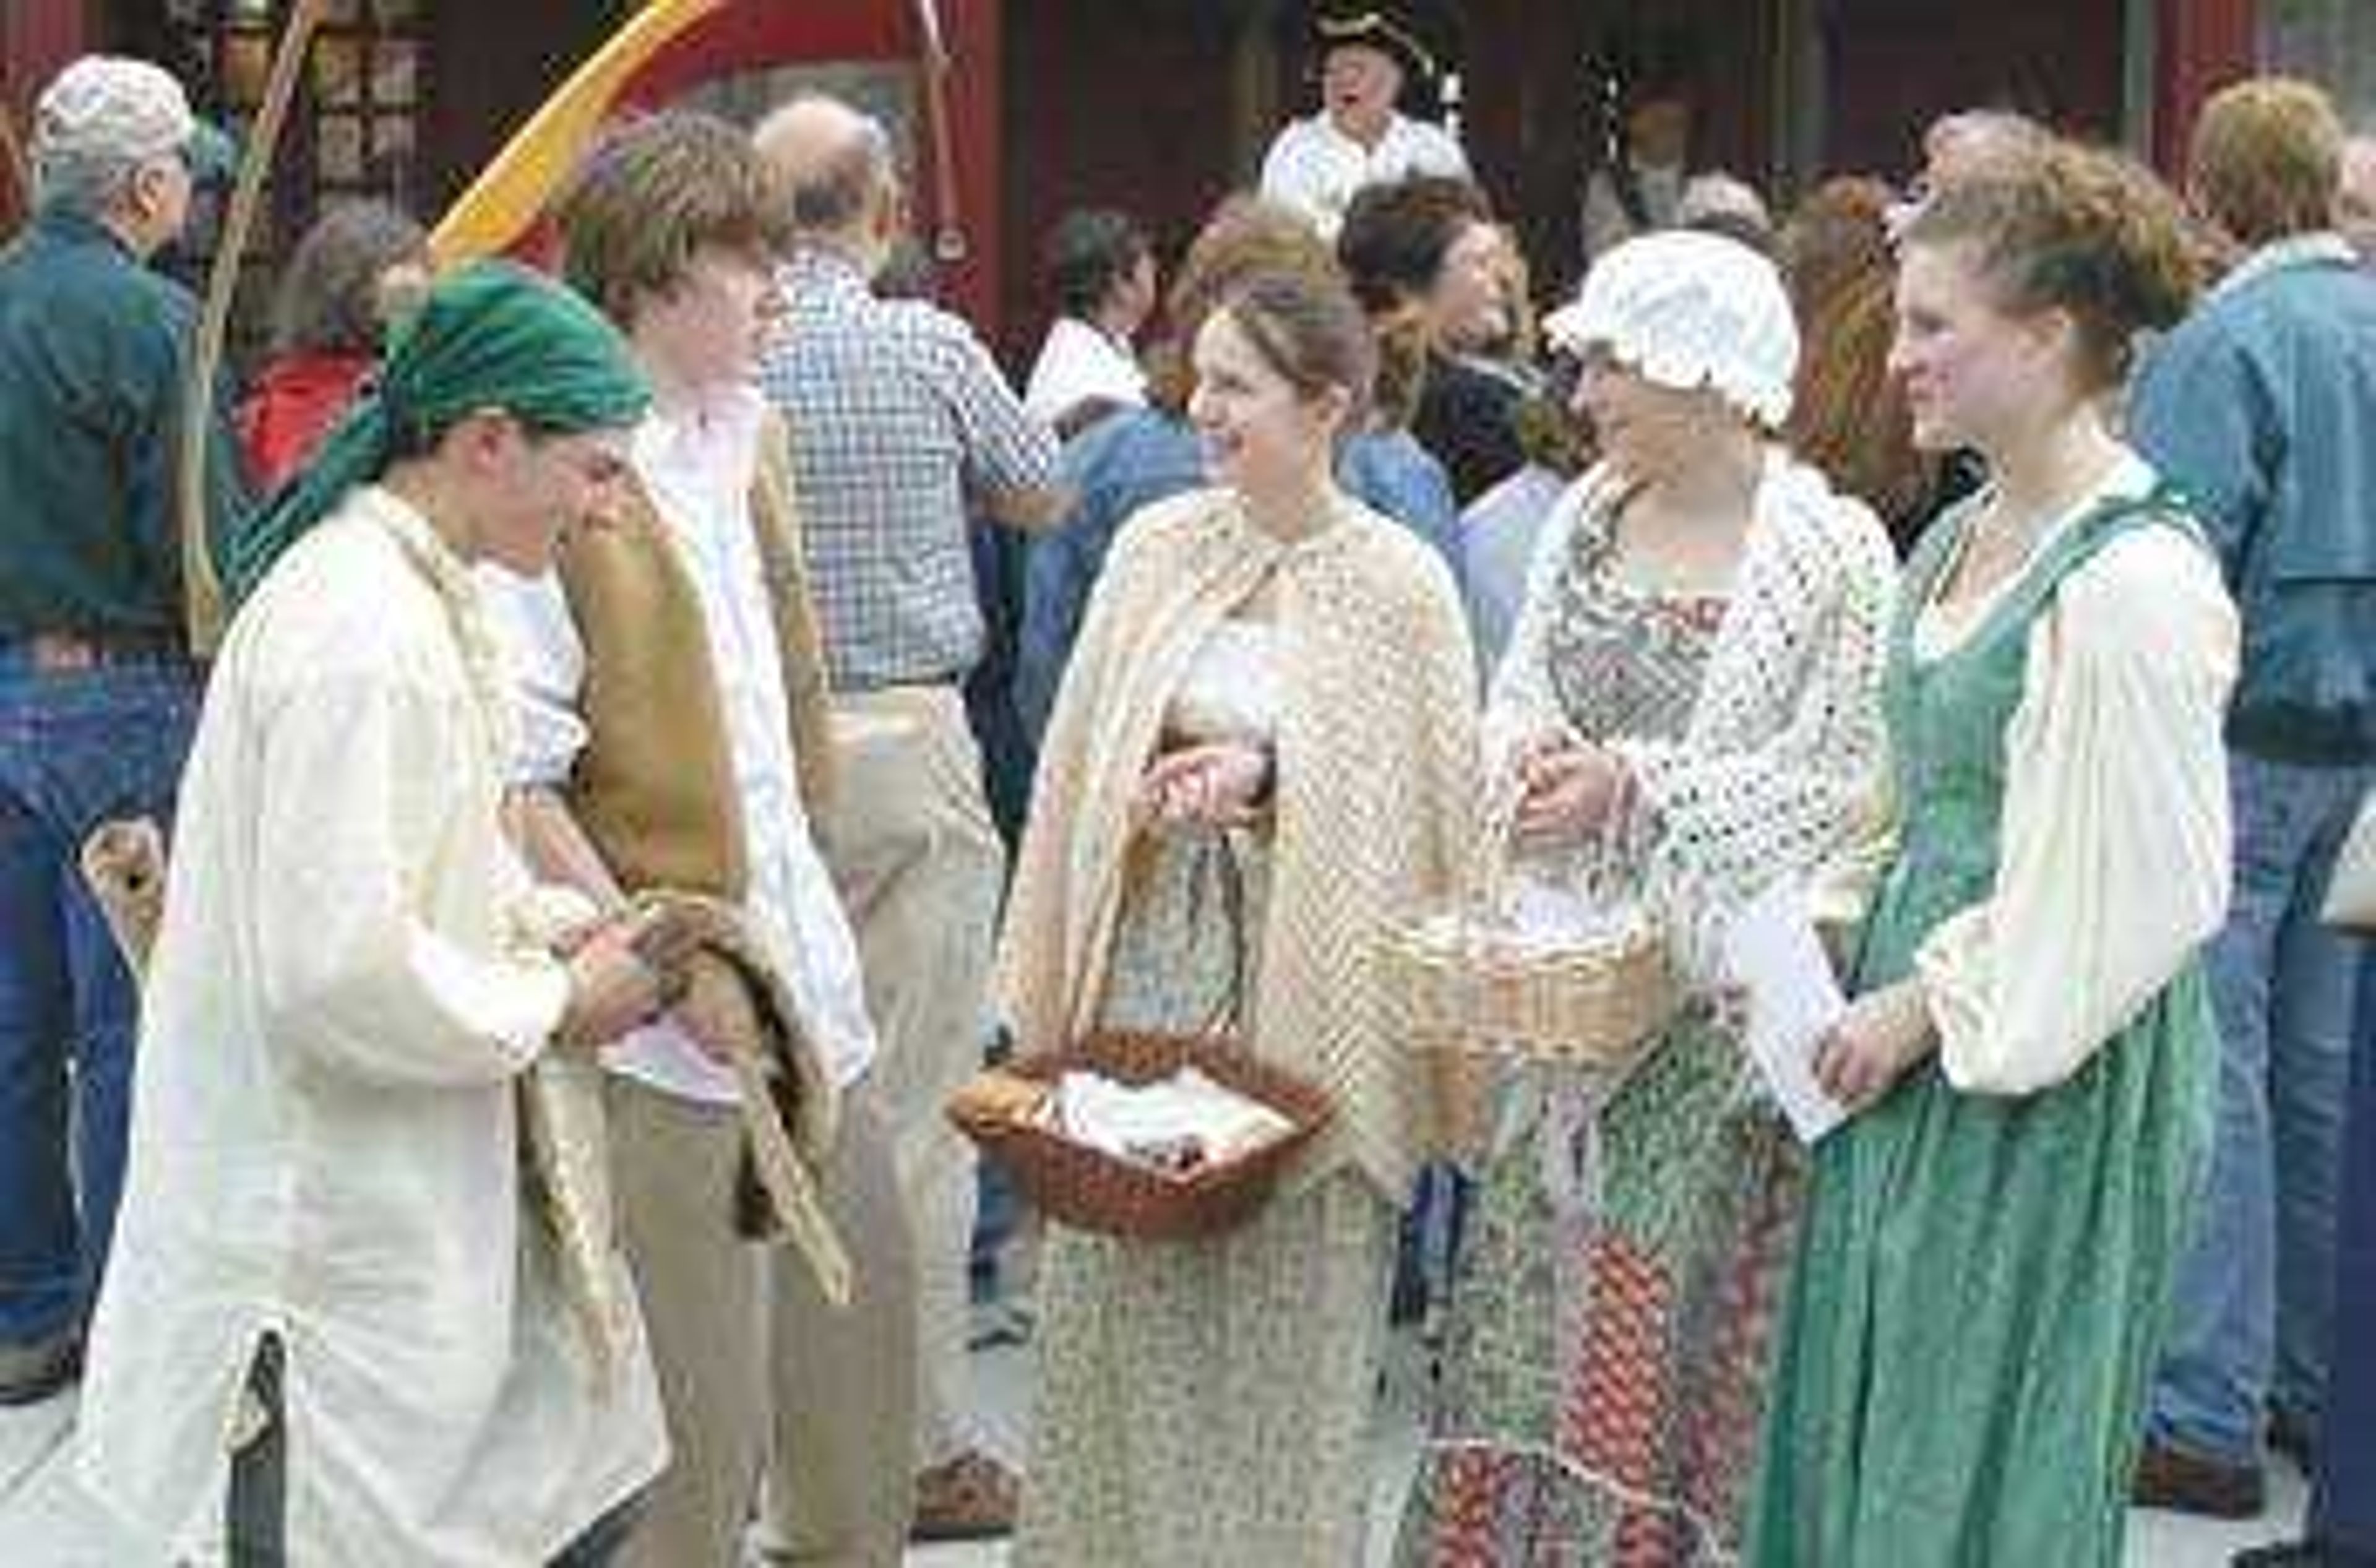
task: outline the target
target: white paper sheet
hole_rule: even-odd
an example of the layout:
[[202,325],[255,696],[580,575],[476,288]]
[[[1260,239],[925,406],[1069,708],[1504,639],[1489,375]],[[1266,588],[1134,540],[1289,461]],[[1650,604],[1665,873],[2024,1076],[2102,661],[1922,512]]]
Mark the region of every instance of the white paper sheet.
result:
[[1736,911],[1726,932],[1722,961],[1728,980],[1746,991],[1749,1001],[1748,1049],[1800,1141],[1812,1146],[1847,1118],[1848,1111],[1823,1089],[1812,1072],[1815,1054],[1825,1034],[1847,1006],[1813,926],[1804,886],[1787,878]]

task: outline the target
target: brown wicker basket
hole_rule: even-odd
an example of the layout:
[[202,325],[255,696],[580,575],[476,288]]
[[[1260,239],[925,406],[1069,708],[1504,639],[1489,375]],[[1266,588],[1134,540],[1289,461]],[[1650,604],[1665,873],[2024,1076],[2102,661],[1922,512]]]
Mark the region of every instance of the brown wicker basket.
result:
[[[979,1075],[945,1108],[952,1122],[1011,1175],[1025,1194],[1052,1219],[1083,1229],[1144,1240],[1181,1240],[1210,1235],[1239,1225],[1260,1206],[1281,1172],[1325,1125],[1333,1111],[1325,1091],[1253,1058],[1227,1038],[1100,1031],[1057,1053],[1034,1057]],[[1175,1176],[1079,1144],[1016,1111],[1023,1086],[1050,1089],[1067,1070],[1091,1070],[1130,1085],[1154,1081],[1192,1064],[1218,1082],[1275,1109],[1290,1122],[1292,1130],[1234,1158]]]

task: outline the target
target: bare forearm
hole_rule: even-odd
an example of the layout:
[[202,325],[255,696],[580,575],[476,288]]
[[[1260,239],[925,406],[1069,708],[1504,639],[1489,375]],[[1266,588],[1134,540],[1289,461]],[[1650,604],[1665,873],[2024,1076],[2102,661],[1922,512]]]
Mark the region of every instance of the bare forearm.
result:
[[1060,526],[1070,515],[1075,498],[1073,492],[1065,487],[994,492],[982,497],[981,505],[990,517],[998,524],[1027,532],[1047,531]]
[[541,879],[577,888],[606,911],[624,908],[627,902],[624,893],[562,796],[550,787],[529,786],[513,790],[507,799],[507,814],[522,855],[533,873]]

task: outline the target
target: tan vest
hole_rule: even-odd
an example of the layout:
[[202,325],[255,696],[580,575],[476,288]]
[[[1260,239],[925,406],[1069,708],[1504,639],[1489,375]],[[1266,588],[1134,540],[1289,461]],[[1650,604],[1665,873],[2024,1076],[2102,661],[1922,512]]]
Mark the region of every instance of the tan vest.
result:
[[[667,887],[740,901],[748,886],[748,848],[724,715],[696,587],[663,519],[640,484],[633,482],[620,516],[581,527],[563,553],[558,573],[587,658],[580,708],[590,733],[565,791],[574,814],[625,891]],[[762,432],[750,511],[777,632],[800,789],[812,817],[823,808],[830,776],[829,695],[826,668],[798,520],[786,427],[771,413]]]

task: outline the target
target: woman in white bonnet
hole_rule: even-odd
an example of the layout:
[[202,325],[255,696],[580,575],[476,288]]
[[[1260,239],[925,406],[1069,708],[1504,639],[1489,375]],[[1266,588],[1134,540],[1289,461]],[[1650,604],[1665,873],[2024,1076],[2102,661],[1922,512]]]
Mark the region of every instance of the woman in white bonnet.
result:
[[1597,875],[1649,902],[1664,922],[1687,1001],[1620,1083],[1536,1066],[1515,1072],[1481,1173],[1438,1411],[1397,1546],[1401,1564],[1733,1561],[1752,1477],[1770,1331],[1796,1229],[1804,1159],[1741,1047],[1740,1007],[1712,983],[1708,949],[1726,915],[1779,878],[1810,883],[1820,917],[1824,880],[1865,849],[1884,759],[1879,686],[1895,588],[1892,548],[1873,517],[1777,445],[1799,352],[1790,307],[1773,266],[1742,244],[1713,234],[1667,231],[1624,243],[1595,266],[1578,300],[1545,323],[1604,454],[1546,524],[1512,644],[1493,680],[1486,720],[1487,778],[1517,797],[1514,849],[1522,874],[1557,886]]

